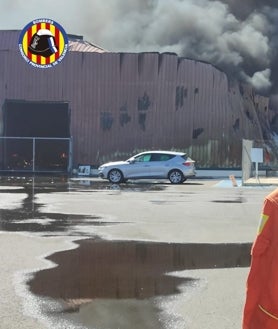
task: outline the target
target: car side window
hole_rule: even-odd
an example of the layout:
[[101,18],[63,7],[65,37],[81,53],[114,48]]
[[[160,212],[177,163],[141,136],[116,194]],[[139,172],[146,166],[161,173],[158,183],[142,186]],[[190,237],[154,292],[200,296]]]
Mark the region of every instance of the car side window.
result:
[[167,161],[171,159],[172,157],[173,159],[173,155],[169,154],[158,153],[154,153],[153,155],[152,153],[151,160],[152,161]]
[[161,154],[161,158],[160,161],[166,161],[172,158],[172,156],[170,155],[165,154]]
[[142,155],[136,158],[135,160],[138,162],[149,162],[151,158],[151,154],[146,154]]
[[161,154],[155,153],[151,155],[151,161],[161,161]]

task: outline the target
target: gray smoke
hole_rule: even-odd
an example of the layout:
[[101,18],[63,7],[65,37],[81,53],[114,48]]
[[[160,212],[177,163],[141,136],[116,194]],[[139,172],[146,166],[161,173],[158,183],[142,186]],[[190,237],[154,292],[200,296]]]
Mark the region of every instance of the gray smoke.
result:
[[83,0],[79,1],[71,0],[51,0],[37,4],[37,0],[31,0],[24,2],[17,0],[4,1],[0,0],[2,12],[0,27],[6,22],[16,22],[17,26],[11,26],[11,29],[20,28],[35,18],[46,17],[54,19],[64,27],[67,33],[84,35],[85,39],[110,51],[119,52],[141,52],[145,51],[172,52],[176,53],[180,56],[209,62],[233,76],[250,83],[262,93],[276,93],[278,88],[278,66],[277,62],[278,26],[278,0],[137,0]]
[[87,9],[83,20],[79,21],[80,27],[88,39],[111,51],[119,51],[138,52],[145,51],[174,52],[180,56],[209,62],[238,78],[250,83],[261,92],[267,92],[276,87],[273,66],[277,56],[276,49],[278,27],[276,25],[278,14],[278,2],[274,5],[274,1],[236,0],[224,0],[220,1],[206,0],[135,0],[131,1],[113,0],[107,1],[97,0],[93,1],[87,0],[85,5]]

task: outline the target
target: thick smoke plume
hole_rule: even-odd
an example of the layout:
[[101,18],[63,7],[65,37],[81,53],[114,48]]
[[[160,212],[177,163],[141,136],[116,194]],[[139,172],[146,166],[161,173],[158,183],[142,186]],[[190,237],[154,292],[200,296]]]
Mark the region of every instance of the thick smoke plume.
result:
[[210,62],[234,77],[250,83],[259,91],[266,94],[277,93],[278,83],[277,45],[278,41],[278,0],[145,0],[89,0],[75,1],[71,0],[63,1],[50,0],[45,3],[41,2],[38,9],[37,0],[31,0],[24,2],[16,0],[3,3],[1,26],[6,22],[17,22],[18,26],[11,26],[11,29],[20,28],[33,19],[40,17],[49,17],[61,23],[68,33],[84,35],[87,40],[100,46],[110,51],[119,52],[141,52],[145,51],[174,52],[180,56]]
[[278,27],[276,18],[278,18],[278,1],[232,0],[215,1],[205,0],[140,0],[126,1],[118,0],[104,1],[91,1],[87,0],[85,19],[80,22],[80,26],[87,38],[109,50],[136,52],[146,51],[175,52],[180,56],[209,62],[242,80],[249,82],[259,91],[265,93],[277,88],[275,72],[275,62],[277,58],[276,48]]

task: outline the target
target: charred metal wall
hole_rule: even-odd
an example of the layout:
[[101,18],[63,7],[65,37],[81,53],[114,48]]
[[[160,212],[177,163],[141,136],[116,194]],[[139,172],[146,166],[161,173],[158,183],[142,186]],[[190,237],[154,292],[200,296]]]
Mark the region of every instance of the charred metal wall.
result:
[[47,69],[34,68],[25,62],[17,49],[4,49],[0,45],[0,106],[7,99],[35,101],[60,101],[69,102],[71,113],[71,134],[73,138],[73,164],[98,164],[108,160],[129,156],[134,152],[149,149],[168,149],[185,150],[196,160],[199,167],[239,167],[241,163],[241,139],[262,139],[262,131],[258,113],[268,117],[268,99],[254,94],[252,89],[229,81],[225,73],[207,63],[181,58],[174,54],[144,53],[102,53],[70,51],[62,62],[55,67]]

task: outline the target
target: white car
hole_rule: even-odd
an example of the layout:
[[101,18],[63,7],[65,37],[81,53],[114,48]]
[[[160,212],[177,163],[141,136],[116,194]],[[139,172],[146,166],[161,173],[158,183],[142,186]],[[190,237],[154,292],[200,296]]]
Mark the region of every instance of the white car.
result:
[[99,176],[104,179],[108,179],[112,183],[120,183],[125,182],[129,179],[168,179],[173,184],[182,184],[187,178],[196,176],[195,167],[195,161],[188,157],[186,153],[169,151],[146,151],[133,156],[125,161],[110,162],[102,165],[98,168]]

